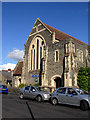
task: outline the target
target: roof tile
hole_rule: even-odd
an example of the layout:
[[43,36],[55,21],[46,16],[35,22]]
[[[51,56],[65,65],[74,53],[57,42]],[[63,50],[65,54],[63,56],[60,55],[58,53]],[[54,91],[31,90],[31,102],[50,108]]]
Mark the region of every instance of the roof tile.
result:
[[14,71],[13,75],[21,75],[22,74],[22,70],[23,62],[19,62],[16,67],[15,71]]
[[46,24],[42,22],[51,32],[55,32],[55,38],[59,40],[65,40],[69,38],[71,38],[78,41],[79,42],[87,45],[87,44],[69,35],[55,28],[53,28],[53,27]]

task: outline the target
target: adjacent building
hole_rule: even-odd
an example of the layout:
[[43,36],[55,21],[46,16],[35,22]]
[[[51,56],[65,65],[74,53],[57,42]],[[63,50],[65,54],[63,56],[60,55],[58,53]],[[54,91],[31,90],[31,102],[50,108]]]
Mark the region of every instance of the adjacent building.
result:
[[22,74],[22,71],[23,61],[21,61],[19,60],[17,64],[16,65],[16,66],[12,72],[12,80],[13,78],[12,83],[12,87],[18,87],[22,82],[21,78]]
[[9,87],[10,86],[12,86],[12,77],[11,73],[12,75],[11,69],[7,69],[9,70],[4,70],[0,71],[0,84],[1,84],[5,85]]
[[[43,86],[43,85],[55,87],[55,88],[63,86],[77,86],[77,78],[78,68],[83,67],[81,66],[86,66],[90,67],[90,56],[89,54],[90,50],[90,46],[83,42],[71,36],[48,25],[44,23],[38,18],[37,19],[26,42],[24,48],[24,57],[22,73],[22,82],[28,84],[34,84],[38,83]],[[16,75],[15,70],[13,75],[16,77]]]

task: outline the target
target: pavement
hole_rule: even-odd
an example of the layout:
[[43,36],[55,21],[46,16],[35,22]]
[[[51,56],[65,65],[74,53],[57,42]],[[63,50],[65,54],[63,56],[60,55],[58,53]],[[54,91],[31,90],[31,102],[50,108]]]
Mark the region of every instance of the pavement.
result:
[[78,107],[63,105],[57,105],[55,106],[53,105],[49,102],[42,102],[38,103],[37,101],[28,99],[22,99],[24,100],[19,99],[19,94],[8,93],[10,94],[6,95],[2,95],[2,118],[6,120],[6,118],[10,119],[11,120],[15,119],[30,120],[32,118],[33,120],[38,119],[53,119],[70,118],[68,119],[77,118],[81,119],[83,118],[87,119],[89,118],[89,114],[90,110],[86,111],[83,111],[78,108]]

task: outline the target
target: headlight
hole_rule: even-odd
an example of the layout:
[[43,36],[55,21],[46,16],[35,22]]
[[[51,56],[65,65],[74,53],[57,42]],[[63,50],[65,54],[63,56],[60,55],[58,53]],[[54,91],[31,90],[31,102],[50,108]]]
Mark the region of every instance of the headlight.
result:
[[43,95],[46,99],[49,95],[50,94],[43,94]]

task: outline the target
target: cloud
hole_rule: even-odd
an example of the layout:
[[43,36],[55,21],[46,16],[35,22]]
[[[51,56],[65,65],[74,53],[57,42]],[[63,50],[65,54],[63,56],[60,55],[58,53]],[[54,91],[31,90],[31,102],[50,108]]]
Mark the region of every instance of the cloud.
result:
[[9,53],[7,57],[13,59],[15,61],[23,60],[24,52],[23,50],[16,49],[14,50],[13,51]]
[[0,70],[6,70],[10,69],[13,70],[15,68],[16,64],[8,63],[6,64],[0,65]]

